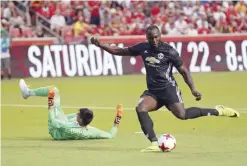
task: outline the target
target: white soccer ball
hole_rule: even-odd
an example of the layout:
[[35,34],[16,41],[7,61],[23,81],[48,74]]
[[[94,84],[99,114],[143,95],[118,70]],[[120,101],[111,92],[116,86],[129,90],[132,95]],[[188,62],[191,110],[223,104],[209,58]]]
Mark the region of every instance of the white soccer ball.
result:
[[176,146],[176,141],[175,137],[170,134],[164,134],[160,136],[158,140],[158,145],[160,149],[164,152],[169,152],[173,150]]

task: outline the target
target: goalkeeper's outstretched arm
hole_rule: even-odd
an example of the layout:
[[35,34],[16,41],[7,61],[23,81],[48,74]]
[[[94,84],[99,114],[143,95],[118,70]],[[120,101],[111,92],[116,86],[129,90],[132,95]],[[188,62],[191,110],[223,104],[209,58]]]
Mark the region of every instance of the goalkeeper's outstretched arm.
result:
[[94,127],[89,126],[81,128],[65,128],[65,133],[68,133],[66,134],[71,135],[71,139],[110,139],[115,137],[117,133],[119,124],[121,120],[123,111],[123,107],[122,105],[118,105],[117,108],[117,113],[114,120],[114,124],[110,131],[108,132],[104,131]]

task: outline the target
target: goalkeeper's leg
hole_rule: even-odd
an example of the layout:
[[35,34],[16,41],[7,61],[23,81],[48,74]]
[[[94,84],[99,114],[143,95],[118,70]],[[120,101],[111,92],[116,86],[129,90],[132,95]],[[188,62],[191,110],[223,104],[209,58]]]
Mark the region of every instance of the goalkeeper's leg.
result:
[[28,86],[22,78],[19,82],[19,86],[21,90],[23,98],[26,99],[30,97],[31,96],[35,96],[48,97],[49,89],[53,87],[54,86],[42,87],[35,89],[29,89]]
[[22,78],[19,82],[19,86],[21,90],[23,98],[26,99],[31,96],[35,96],[48,97],[48,105],[49,115],[49,119],[54,119],[54,118],[58,119],[65,120],[67,119],[62,110],[60,104],[60,97],[58,88],[57,88],[54,86],[42,87],[34,89],[29,89],[27,85],[23,79]]

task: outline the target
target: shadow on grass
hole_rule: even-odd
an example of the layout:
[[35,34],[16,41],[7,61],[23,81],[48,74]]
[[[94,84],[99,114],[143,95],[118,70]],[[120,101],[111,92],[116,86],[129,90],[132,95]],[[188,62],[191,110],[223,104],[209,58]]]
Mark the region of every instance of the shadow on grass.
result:
[[129,151],[135,151],[139,152],[140,150],[139,148],[123,147],[119,147],[114,140],[115,139],[109,139],[79,140],[53,140],[52,138],[46,137],[42,138],[34,137],[20,137],[16,138],[3,138],[2,141],[2,149],[37,149],[44,149],[55,150],[64,149],[68,150],[85,151],[112,151],[116,152]]
[[10,145],[2,145],[2,149],[4,152],[4,149],[24,149],[33,149],[31,150],[40,149],[53,150],[57,151],[58,150],[63,150],[61,149],[68,151],[72,150],[73,151],[85,151],[90,152],[95,151],[100,152],[98,151],[105,152],[132,152],[137,151],[135,152],[140,152],[140,149],[138,148],[120,147],[98,147],[100,146],[94,147],[90,147],[88,144],[87,146],[79,145],[61,146],[57,146],[45,145],[37,145],[31,144],[33,145],[28,144],[20,145],[12,145],[8,144]]
[[53,141],[52,138],[48,137],[41,138],[39,137],[14,137],[16,138],[10,137],[2,137],[2,139],[0,140],[5,141]]

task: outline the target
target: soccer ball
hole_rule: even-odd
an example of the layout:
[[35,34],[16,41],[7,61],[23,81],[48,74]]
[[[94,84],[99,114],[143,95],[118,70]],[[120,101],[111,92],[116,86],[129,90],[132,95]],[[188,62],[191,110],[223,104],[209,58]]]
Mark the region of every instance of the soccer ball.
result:
[[158,145],[160,149],[164,152],[169,152],[173,150],[176,146],[176,141],[175,137],[174,137],[170,134],[164,134],[160,136],[158,140]]

